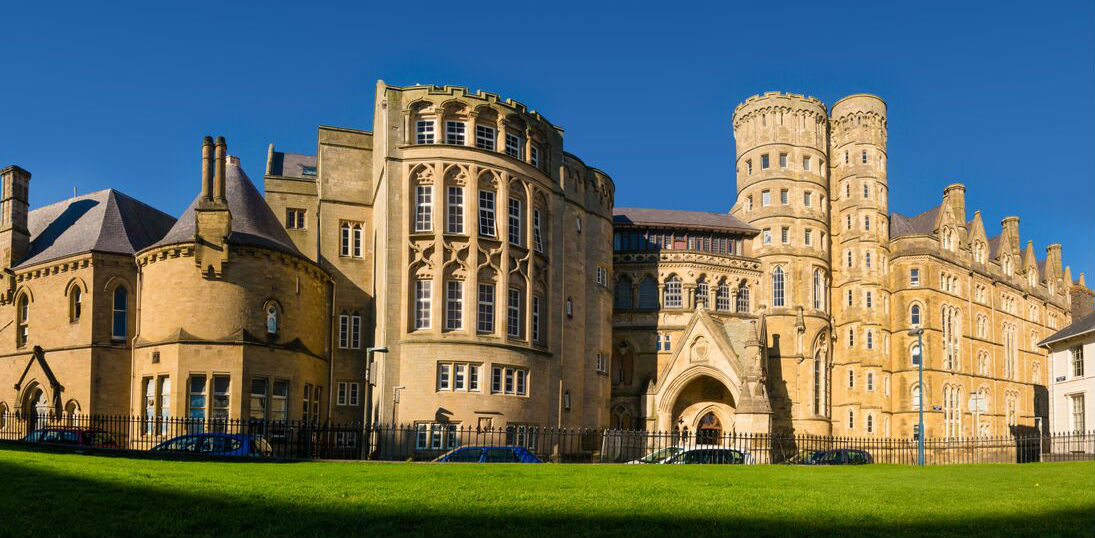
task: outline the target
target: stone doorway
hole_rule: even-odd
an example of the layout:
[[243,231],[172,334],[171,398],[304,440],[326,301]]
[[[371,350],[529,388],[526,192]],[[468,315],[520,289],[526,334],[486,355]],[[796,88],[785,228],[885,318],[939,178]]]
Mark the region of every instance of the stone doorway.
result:
[[721,422],[714,412],[708,412],[700,418],[697,424],[696,431],[696,444],[718,444],[722,436],[723,431]]
[[39,385],[33,384],[25,393],[20,407],[23,417],[25,417],[28,433],[42,427],[47,423],[50,412],[50,408],[46,394]]

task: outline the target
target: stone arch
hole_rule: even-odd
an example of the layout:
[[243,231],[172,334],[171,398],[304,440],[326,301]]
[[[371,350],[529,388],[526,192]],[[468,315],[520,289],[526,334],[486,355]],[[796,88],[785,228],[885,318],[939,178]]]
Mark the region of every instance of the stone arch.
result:
[[278,300],[274,298],[268,298],[263,303],[261,312],[263,317],[267,336],[275,336],[280,333],[284,322],[284,314],[285,310]]
[[663,383],[658,390],[658,401],[657,410],[662,413],[669,413],[682,392],[691,382],[704,377],[710,378],[722,384],[727,390],[733,402],[739,402],[741,394],[740,381],[729,376],[724,372],[709,364],[696,364],[689,367],[671,380]]
[[107,279],[102,288],[102,291],[113,292],[116,287],[120,285],[124,286],[130,292],[134,289],[133,285],[129,282],[129,280],[121,276],[113,275]]
[[78,277],[72,277],[66,285],[65,290],[65,296],[68,297],[71,293],[74,288],[79,288],[82,292],[86,293],[89,289],[86,283],[82,278]]
[[23,389],[18,399],[19,405],[17,412],[22,416],[26,423],[26,431],[29,432],[44,426],[56,411],[52,403],[55,397],[48,386],[33,380]]

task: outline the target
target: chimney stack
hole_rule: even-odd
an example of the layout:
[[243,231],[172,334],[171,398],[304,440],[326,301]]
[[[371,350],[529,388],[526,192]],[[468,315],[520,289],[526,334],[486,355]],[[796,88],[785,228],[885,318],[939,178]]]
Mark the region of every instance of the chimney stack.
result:
[[202,152],[202,179],[201,198],[204,200],[212,200],[213,166],[213,139],[209,136],[203,137]]
[[12,268],[25,258],[29,251],[28,206],[30,173],[21,167],[13,165],[0,170],[0,183],[2,183],[2,197],[0,197],[0,268]]
[[962,183],[953,183],[944,188],[944,199],[947,204],[961,220],[961,225],[965,227],[966,211],[965,196],[966,188]]
[[225,177],[226,155],[226,143],[224,137],[218,135],[215,145],[215,172],[213,184],[212,197],[215,202],[225,202]]

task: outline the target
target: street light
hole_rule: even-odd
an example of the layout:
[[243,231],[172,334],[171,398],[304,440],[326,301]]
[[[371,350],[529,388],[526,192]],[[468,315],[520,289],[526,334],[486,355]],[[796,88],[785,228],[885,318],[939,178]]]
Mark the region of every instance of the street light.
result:
[[369,454],[369,443],[371,434],[370,429],[370,424],[372,416],[372,391],[374,383],[374,376],[373,359],[374,353],[386,353],[390,350],[386,346],[382,347],[368,347],[366,350],[366,357],[364,377],[365,379],[366,400],[364,408],[362,450],[361,457],[366,458]]
[[917,349],[919,356],[917,359],[919,380],[918,385],[919,396],[918,401],[919,424],[917,433],[918,451],[918,465],[924,466],[924,404],[923,367],[925,352],[922,342],[923,328],[913,328],[908,331],[908,336],[917,336]]

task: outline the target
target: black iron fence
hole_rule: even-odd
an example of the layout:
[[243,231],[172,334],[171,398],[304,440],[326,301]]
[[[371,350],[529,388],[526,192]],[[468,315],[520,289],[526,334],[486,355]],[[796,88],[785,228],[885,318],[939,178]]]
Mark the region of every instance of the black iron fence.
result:
[[[192,434],[225,434],[236,440],[249,439],[248,455],[284,459],[367,459],[397,461],[429,461],[461,446],[521,446],[545,461],[577,463],[617,463],[638,462],[652,455],[697,448],[735,449],[751,464],[795,463],[820,450],[851,449],[867,451],[876,463],[917,464],[918,444],[914,438],[868,438],[797,435],[684,433],[601,429],[576,429],[514,425],[492,429],[472,428],[457,424],[437,423],[369,425],[287,421],[81,415],[23,417],[17,414],[0,415],[0,440],[18,441],[29,437],[46,443],[148,451],[167,441]],[[923,445],[926,464],[989,463],[1095,460],[1095,432],[1044,435],[1026,434],[971,438],[926,438]],[[220,442],[179,444],[192,453],[228,453],[237,444]]]

